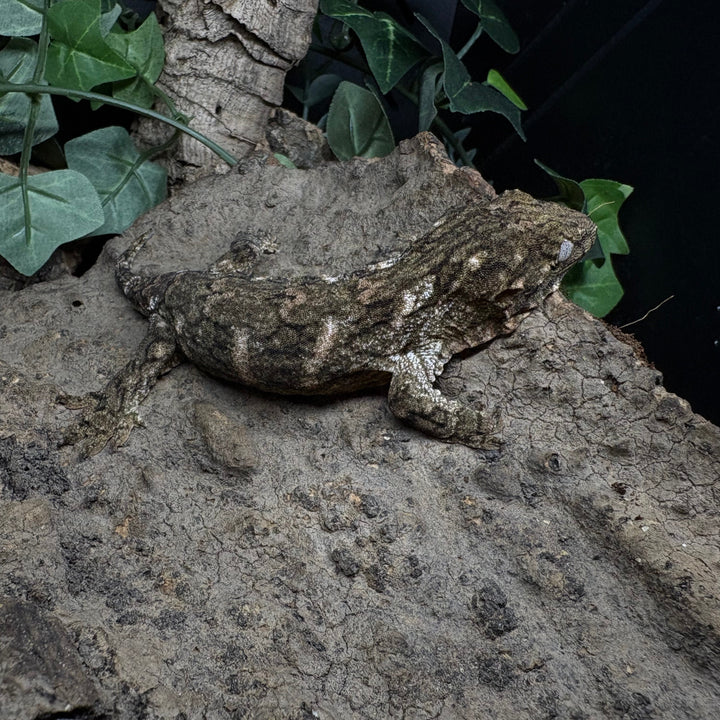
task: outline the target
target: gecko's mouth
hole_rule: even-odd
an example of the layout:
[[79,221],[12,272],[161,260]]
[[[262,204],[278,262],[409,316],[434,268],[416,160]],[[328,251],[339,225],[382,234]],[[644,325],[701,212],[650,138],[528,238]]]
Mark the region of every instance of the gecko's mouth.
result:
[[502,291],[495,296],[495,302],[502,306],[510,306],[515,304],[515,299],[523,292],[524,288],[509,288]]
[[495,297],[494,302],[502,311],[505,317],[511,317],[519,314],[528,313],[540,304],[543,298],[559,288],[561,278],[549,278],[545,282],[538,286],[533,288],[528,288],[524,286],[506,289],[501,292]]

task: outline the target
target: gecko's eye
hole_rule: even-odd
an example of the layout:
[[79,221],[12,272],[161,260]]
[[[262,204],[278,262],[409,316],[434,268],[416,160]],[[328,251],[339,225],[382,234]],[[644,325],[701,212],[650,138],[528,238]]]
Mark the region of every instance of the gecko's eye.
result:
[[563,240],[560,247],[558,255],[557,261],[561,263],[567,260],[571,255],[574,246],[572,242],[568,240]]

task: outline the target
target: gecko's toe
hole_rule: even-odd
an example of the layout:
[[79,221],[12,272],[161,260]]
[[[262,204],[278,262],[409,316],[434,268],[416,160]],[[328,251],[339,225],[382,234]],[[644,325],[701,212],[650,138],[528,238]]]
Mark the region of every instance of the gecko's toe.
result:
[[71,410],[86,409],[97,406],[99,397],[99,393],[92,392],[80,395],[76,395],[63,392],[58,392],[56,395],[56,400],[58,403]]
[[465,408],[458,416],[458,420],[453,439],[474,448],[488,450],[498,450],[502,444],[499,434],[502,427],[501,414],[499,408],[485,409],[481,403],[477,402]]
[[108,445],[114,450],[126,443],[133,428],[141,424],[134,413],[120,416],[106,410],[93,409],[85,412],[80,418],[59,433],[57,441],[57,447],[76,446],[82,458],[88,458],[98,454]]

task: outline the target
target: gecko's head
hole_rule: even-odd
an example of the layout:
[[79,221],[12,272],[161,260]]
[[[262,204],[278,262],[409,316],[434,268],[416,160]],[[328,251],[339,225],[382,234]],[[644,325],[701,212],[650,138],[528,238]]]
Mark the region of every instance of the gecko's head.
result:
[[503,193],[488,204],[478,216],[476,230],[465,260],[466,283],[473,276],[472,283],[481,300],[503,307],[508,315],[513,315],[535,306],[547,295],[558,287],[565,272],[589,250],[596,238],[596,226],[586,215],[554,202],[539,201],[518,190],[510,190]]

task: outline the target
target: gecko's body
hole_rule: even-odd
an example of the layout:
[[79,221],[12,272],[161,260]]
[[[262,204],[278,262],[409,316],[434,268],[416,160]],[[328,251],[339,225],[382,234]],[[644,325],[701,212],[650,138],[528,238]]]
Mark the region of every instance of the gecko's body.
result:
[[235,248],[206,271],[184,271],[148,277],[133,273],[130,264],[145,240],[137,241],[119,260],[116,273],[122,290],[136,308],[151,318],[151,331],[140,355],[104,390],[122,398],[109,398],[81,422],[103,426],[99,413],[127,414],[136,408],[158,375],[176,362],[177,351],[208,374],[269,392],[287,394],[335,394],[389,383],[389,405],[396,415],[434,436],[479,447],[487,445],[493,424],[479,409],[446,398],[432,385],[451,355],[511,332],[524,316],[557,287],[565,271],[591,247],[596,228],[586,216],[553,203],[540,202],[519,191],[508,191],[485,205],[449,213],[434,229],[413,243],[400,257],[341,278],[252,279],[251,270],[255,256],[250,244]]

